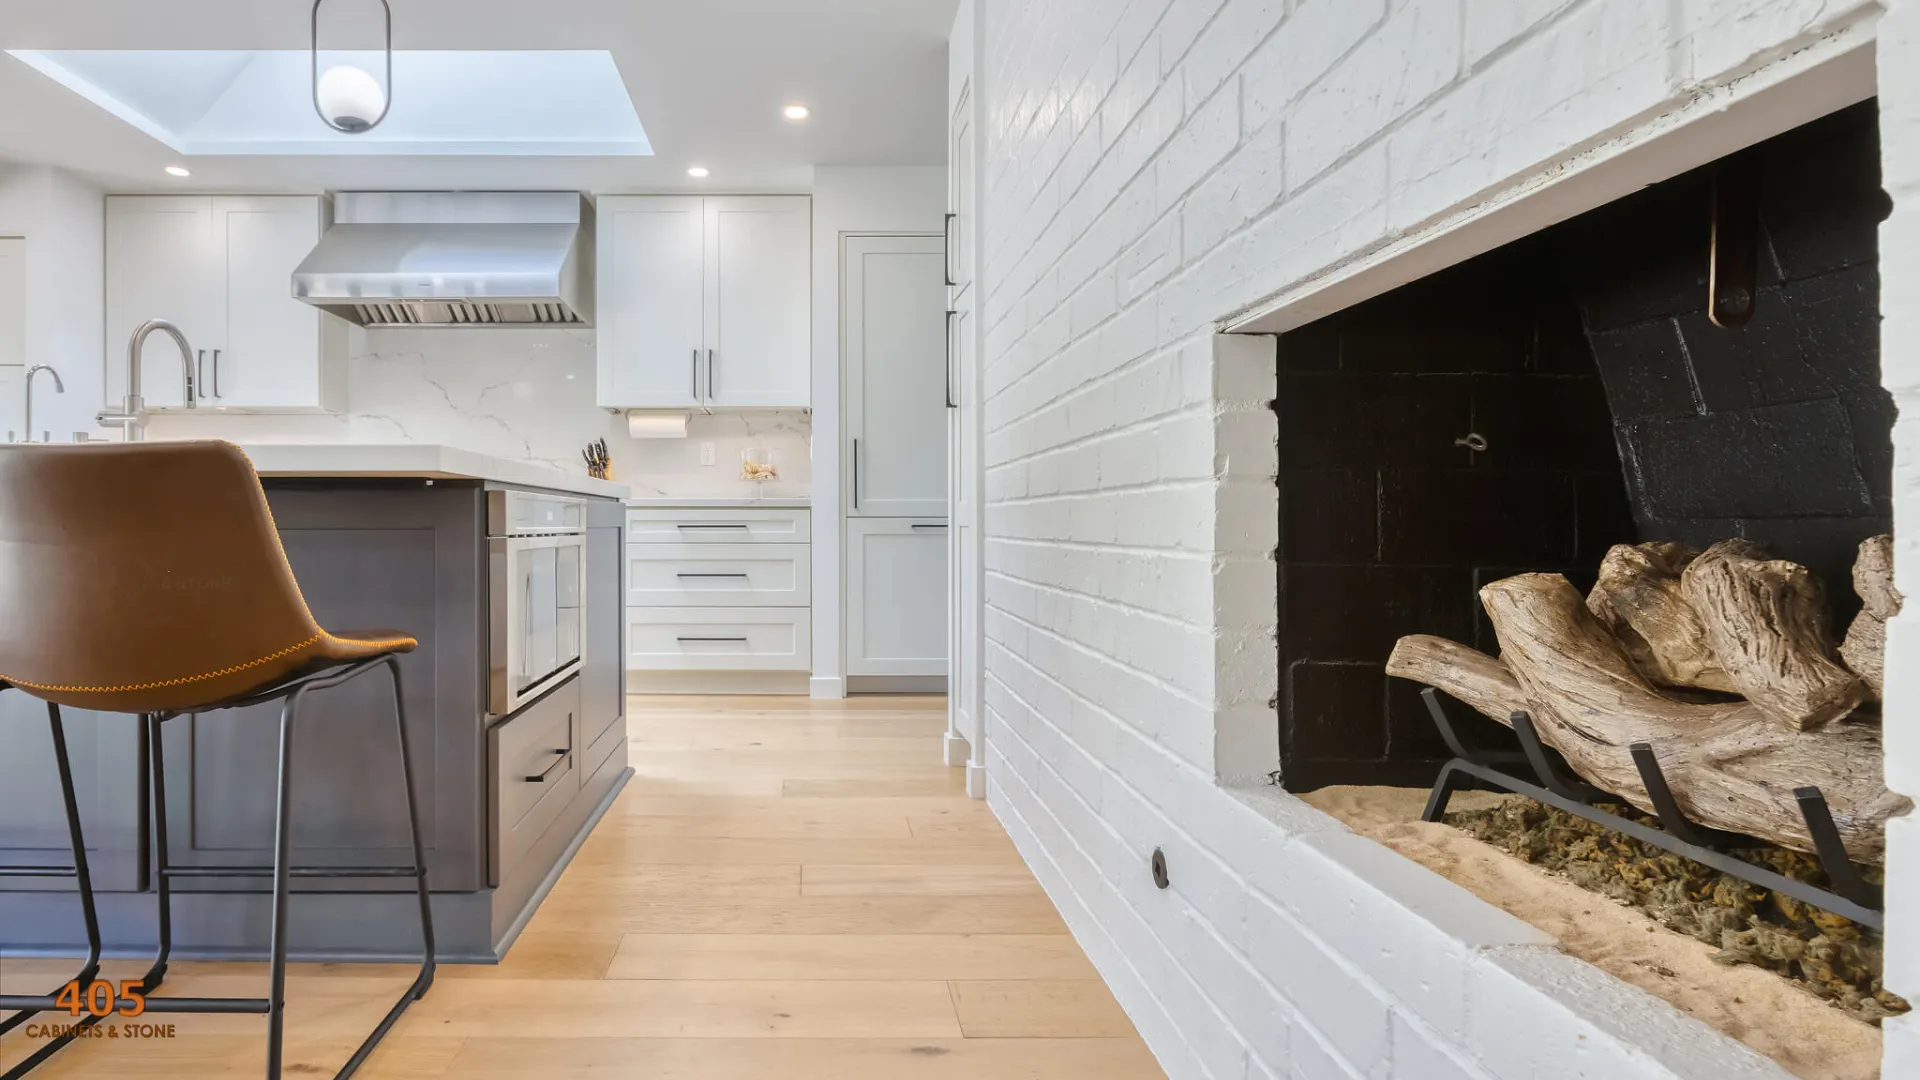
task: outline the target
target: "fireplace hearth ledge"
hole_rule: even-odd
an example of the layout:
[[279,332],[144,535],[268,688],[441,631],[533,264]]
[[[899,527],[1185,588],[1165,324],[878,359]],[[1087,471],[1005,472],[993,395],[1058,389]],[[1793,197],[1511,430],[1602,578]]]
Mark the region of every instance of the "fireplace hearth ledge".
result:
[[[1458,884],[1366,837],[1277,787],[1222,789],[1248,813],[1231,835],[1254,838],[1264,823],[1270,833],[1243,862],[1250,884],[1398,1002],[1445,1043],[1465,1050],[1488,1073],[1501,1078],[1570,1075],[1685,1080],[1787,1080],[1791,1075],[1778,1063],[1646,992],[1562,950],[1557,938],[1479,898]],[[1236,852],[1223,843],[1218,853],[1231,859]]]

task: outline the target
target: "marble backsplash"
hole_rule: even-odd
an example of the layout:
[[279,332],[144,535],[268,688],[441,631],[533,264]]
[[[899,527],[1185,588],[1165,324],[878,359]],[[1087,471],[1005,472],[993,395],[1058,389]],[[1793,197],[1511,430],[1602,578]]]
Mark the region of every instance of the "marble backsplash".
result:
[[[811,494],[811,417],[804,411],[766,411],[692,416],[687,439],[635,440],[628,435],[625,417],[595,405],[595,346],[591,330],[445,330],[399,329],[355,332],[347,377],[347,407],[343,412],[319,414],[223,414],[208,410],[154,415],[148,426],[148,438],[214,437],[253,442],[439,443],[502,457],[531,460],[584,475],[583,447],[594,438],[606,439],[617,480],[631,485],[635,496],[753,497],[756,485],[739,480],[742,449],[770,448],[781,479],[764,485],[767,498]],[[713,466],[700,465],[702,443],[714,443]]]

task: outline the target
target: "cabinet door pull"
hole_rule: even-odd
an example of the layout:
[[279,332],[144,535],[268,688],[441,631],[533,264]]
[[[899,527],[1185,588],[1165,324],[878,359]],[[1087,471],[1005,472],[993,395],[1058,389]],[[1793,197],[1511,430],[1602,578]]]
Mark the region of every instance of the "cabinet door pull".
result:
[[736,530],[745,531],[750,527],[743,523],[718,523],[714,524],[680,523],[675,525],[676,529],[692,530]]
[[742,636],[717,637],[707,636],[680,636],[675,639],[680,643],[747,643],[749,638]]
[[695,347],[692,351],[692,383],[691,396],[696,403],[700,400],[699,385],[699,356],[700,350]]
[[959,215],[953,212],[949,212],[944,215],[943,232],[943,274],[944,282],[947,287],[952,287],[958,284],[954,277],[952,268],[953,225]]
[[927,524],[917,523],[910,526],[912,530],[946,530],[949,526],[946,524]]
[[571,757],[571,749],[557,749],[550,752],[557,756],[551,765],[539,774],[528,775],[523,778],[526,783],[544,783],[548,781],[556,770]]
[[749,574],[742,572],[734,573],[679,573],[675,576],[681,579],[749,579]]
[[197,351],[195,382],[201,393],[205,393],[205,388],[208,386],[205,367],[206,359],[206,350],[202,349]]
[[707,375],[706,384],[707,390],[706,399],[710,405],[715,396],[714,386],[715,378],[715,350],[707,349]]
[[223,398],[220,388],[220,359],[222,350],[215,348],[212,352],[213,364],[211,393],[214,398]]
[[946,313],[945,369],[944,386],[946,408],[953,409],[958,406],[953,392],[954,326],[954,318],[959,312],[950,308]]
[[860,508],[860,441],[855,437],[852,441],[852,485],[853,507],[856,511]]

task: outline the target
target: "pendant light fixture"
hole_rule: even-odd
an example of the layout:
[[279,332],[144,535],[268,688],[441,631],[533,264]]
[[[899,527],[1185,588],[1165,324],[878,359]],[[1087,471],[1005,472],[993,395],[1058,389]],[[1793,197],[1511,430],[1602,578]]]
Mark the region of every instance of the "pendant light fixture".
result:
[[325,0],[315,0],[312,11],[310,48],[313,103],[317,114],[333,130],[348,134],[359,134],[371,130],[384,120],[391,104],[393,58],[391,9],[388,0],[379,0],[385,14],[385,86],[360,67],[339,64],[320,74],[318,63],[318,42],[320,9]]

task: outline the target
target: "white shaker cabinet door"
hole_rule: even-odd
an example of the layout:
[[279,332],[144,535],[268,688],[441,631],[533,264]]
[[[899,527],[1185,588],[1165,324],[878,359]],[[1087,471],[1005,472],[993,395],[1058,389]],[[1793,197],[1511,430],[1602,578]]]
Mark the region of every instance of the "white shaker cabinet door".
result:
[[847,594],[847,674],[854,675],[941,676],[948,675],[948,535],[944,520],[850,519],[846,522]]
[[[204,365],[198,354],[209,351],[225,335],[224,268],[214,233],[213,198],[197,196],[132,196],[108,198],[106,216],[106,384],[108,401],[117,407],[126,392],[126,347],[135,328],[150,319],[164,319],[178,326],[197,355],[189,359],[196,369]],[[143,397],[149,409],[184,405],[182,361],[174,341],[165,334],[152,334],[143,345],[140,364]],[[290,293],[290,281],[281,283]]]
[[606,196],[597,201],[597,302],[596,331],[599,404],[608,408],[685,407],[700,405],[704,396],[706,272],[704,200],[698,197]]
[[706,399],[710,407],[804,407],[810,404],[811,199],[803,196],[717,197],[705,199],[706,275]]
[[939,236],[850,236],[843,242],[843,323],[847,505],[851,517],[915,517],[944,519],[948,512],[948,404],[953,389],[948,383],[949,348],[943,242]]
[[330,359],[322,337],[345,334],[345,324],[292,297],[290,283],[294,271],[318,243],[324,224],[319,201],[311,197],[215,198],[212,230],[224,264],[218,305],[224,309],[224,336],[205,342],[203,404],[236,408],[313,408],[326,404]]

